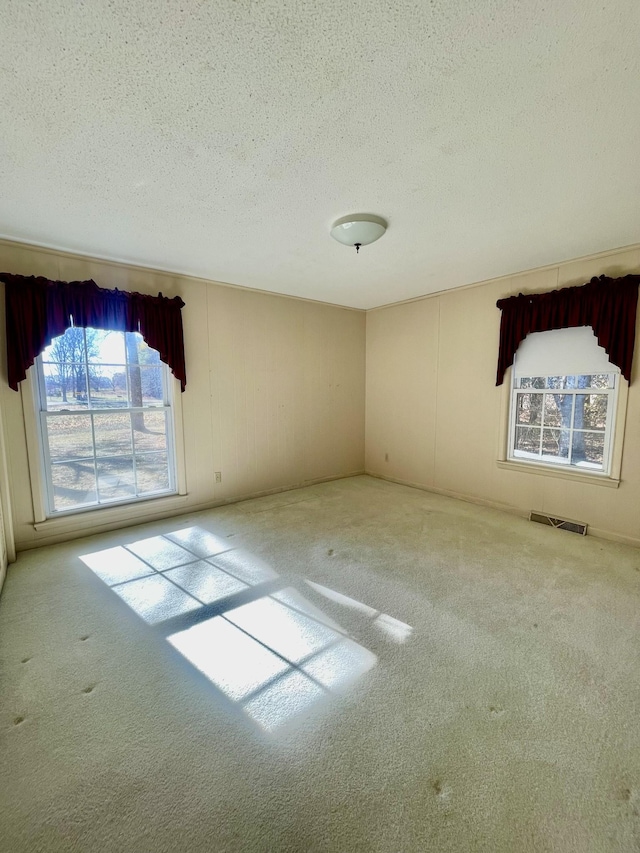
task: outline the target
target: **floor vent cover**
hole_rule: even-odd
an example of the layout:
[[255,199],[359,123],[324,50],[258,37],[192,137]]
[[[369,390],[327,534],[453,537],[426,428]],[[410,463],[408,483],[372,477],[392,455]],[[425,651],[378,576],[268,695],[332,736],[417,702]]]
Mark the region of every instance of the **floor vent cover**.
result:
[[529,520],[559,529],[565,530],[583,535],[587,535],[587,524],[563,519],[556,518],[532,511],[530,513]]

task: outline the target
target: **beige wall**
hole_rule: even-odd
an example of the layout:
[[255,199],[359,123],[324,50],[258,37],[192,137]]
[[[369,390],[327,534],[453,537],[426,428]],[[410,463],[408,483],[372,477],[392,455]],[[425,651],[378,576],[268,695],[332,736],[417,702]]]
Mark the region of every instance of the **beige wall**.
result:
[[538,292],[585,282],[595,275],[606,274],[614,276],[640,271],[640,248],[573,262],[369,312],[367,316],[366,437],[366,470],[370,473],[522,512],[534,509],[550,514],[588,522],[593,532],[640,543],[640,397],[637,353],[629,395],[620,487],[616,489],[525,472],[501,469],[497,465],[505,399],[503,389],[495,387],[500,313],[496,307],[497,299],[520,292]]
[[[131,523],[213,505],[225,501],[362,471],[522,512],[532,509],[588,522],[593,532],[640,543],[640,398],[635,365],[629,397],[621,480],[619,489],[499,468],[496,463],[504,417],[505,392],[494,386],[500,317],[495,300],[520,291],[536,292],[587,281],[592,275],[640,272],[640,248],[548,268],[369,312],[366,316],[366,380],[365,384],[365,313],[0,241],[0,270],[67,280],[93,278],[102,286],[183,297],[188,386],[182,400],[187,497],[133,505],[126,510],[126,521]],[[123,524],[122,510],[104,510],[35,526],[21,396],[7,387],[5,343],[0,348],[0,413],[4,422],[9,488],[5,495],[18,549]],[[222,471],[222,484],[214,484],[214,471]],[[366,463],[365,458],[365,386],[366,390]]]
[[[128,507],[128,520],[138,521],[202,507],[245,496],[363,471],[364,463],[365,313],[357,311],[221,285],[204,281],[8,243],[0,242],[0,271],[66,280],[94,279],[100,286],[182,297],[188,386],[182,400],[187,497],[178,501],[148,502]],[[10,390],[6,382],[6,348],[3,340],[1,351],[0,405],[4,419],[15,535],[18,549],[103,528],[112,509],[48,522],[35,530],[21,394]],[[222,483],[216,486],[213,472],[222,471]],[[4,317],[0,321],[4,339]]]

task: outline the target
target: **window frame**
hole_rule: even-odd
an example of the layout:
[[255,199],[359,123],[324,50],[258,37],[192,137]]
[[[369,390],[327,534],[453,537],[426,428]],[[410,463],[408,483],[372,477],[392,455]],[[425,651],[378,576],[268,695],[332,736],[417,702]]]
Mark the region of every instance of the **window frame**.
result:
[[[517,377],[514,372],[510,379],[510,406],[507,457],[508,461],[527,463],[535,465],[545,465],[571,471],[584,471],[593,475],[610,477],[613,445],[612,437],[615,433],[617,400],[620,381],[620,374],[609,370],[608,375],[612,377],[612,386],[605,388],[580,387],[556,389],[547,387],[546,379],[559,374],[531,377]],[[532,429],[539,429],[541,446],[543,440],[545,425],[544,395],[553,394],[557,393],[570,395],[573,399],[571,410],[570,437],[570,451],[568,461],[563,461],[559,456],[557,462],[549,458],[543,458],[541,453],[539,458],[516,455],[515,447],[516,428],[525,425],[517,423],[517,402],[518,394],[530,394],[544,397],[541,408],[542,416],[540,425],[533,425]],[[601,470],[588,464],[580,465],[572,462],[575,432],[600,432],[600,430],[574,429],[576,401],[578,395],[607,395],[607,415],[604,433],[603,464]],[[545,387],[539,389],[532,387],[523,388],[518,386],[518,381],[524,378],[545,378]],[[595,374],[571,374],[571,376],[590,375]],[[547,427],[547,429],[562,429],[562,427]]]
[[610,439],[609,462],[609,473],[589,468],[510,457],[512,418],[512,411],[515,407],[514,370],[513,366],[506,370],[503,384],[495,390],[500,390],[498,440],[497,444],[496,465],[500,469],[614,488],[618,488],[621,480],[621,473],[628,400],[629,384],[621,374],[616,375],[617,392]]
[[[167,508],[179,498],[181,504],[187,494],[185,468],[183,419],[179,381],[174,378],[166,364],[160,360],[163,389],[163,405],[146,407],[121,407],[107,410],[118,415],[123,413],[165,411],[170,490],[163,490],[145,495],[83,505],[65,510],[54,510],[51,474],[51,463],[46,435],[46,419],[62,415],[69,416],[69,412],[46,411],[46,391],[42,352],[27,373],[27,377],[20,386],[26,438],[34,522],[35,528],[72,524],[77,516],[89,516],[84,520],[78,520],[78,526],[84,526],[96,512],[104,519],[128,518],[131,514],[132,506],[152,502],[159,502]],[[102,409],[87,409],[87,414],[100,414]],[[132,457],[136,453],[132,447]]]

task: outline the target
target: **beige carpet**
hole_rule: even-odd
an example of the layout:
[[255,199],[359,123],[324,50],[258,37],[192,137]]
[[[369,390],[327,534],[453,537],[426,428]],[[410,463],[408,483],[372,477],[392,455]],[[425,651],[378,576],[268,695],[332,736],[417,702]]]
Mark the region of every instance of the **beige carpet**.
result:
[[29,851],[150,851],[482,851],[504,853],[640,850],[640,551],[555,530],[489,510],[361,476],[23,554],[10,569],[0,603],[0,648],[2,656],[0,847],[10,853]]

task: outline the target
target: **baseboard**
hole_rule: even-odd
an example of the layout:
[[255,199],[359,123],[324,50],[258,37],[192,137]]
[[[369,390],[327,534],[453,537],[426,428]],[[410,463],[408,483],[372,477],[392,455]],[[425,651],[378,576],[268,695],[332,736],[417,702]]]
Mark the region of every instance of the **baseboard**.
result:
[[429,486],[419,483],[389,476],[369,471],[366,471],[365,474],[374,478],[379,479],[424,491],[491,508],[506,512],[521,517],[528,517],[528,511],[520,509],[511,505],[502,503],[433,486]]
[[157,512],[151,513],[147,516],[141,515],[100,523],[81,529],[67,529],[33,540],[22,542],[16,542],[16,551],[21,552],[77,539],[97,534],[130,527],[162,520],[166,518],[177,517],[242,502],[283,492],[297,490],[313,485],[364,475],[363,469],[357,471],[311,479],[295,484],[282,486],[218,500],[214,500],[191,505],[186,505]]
[[616,542],[638,548],[640,548],[640,538],[631,537],[616,533],[600,528],[589,526],[588,529],[588,535],[607,540]]
[[[507,504],[457,492],[391,477],[382,474],[366,471],[368,476],[406,486],[486,507],[506,512],[510,514],[525,518],[529,517],[529,511]],[[616,542],[634,547],[640,548],[640,539],[631,537],[601,528],[593,527],[589,524],[588,529],[588,536]]]
[[312,485],[365,475],[364,469],[344,474],[330,476],[308,480],[298,484],[279,487],[238,497],[234,497],[211,504],[209,508],[216,506],[228,505],[256,498],[263,497],[288,491],[292,491],[302,489]]

